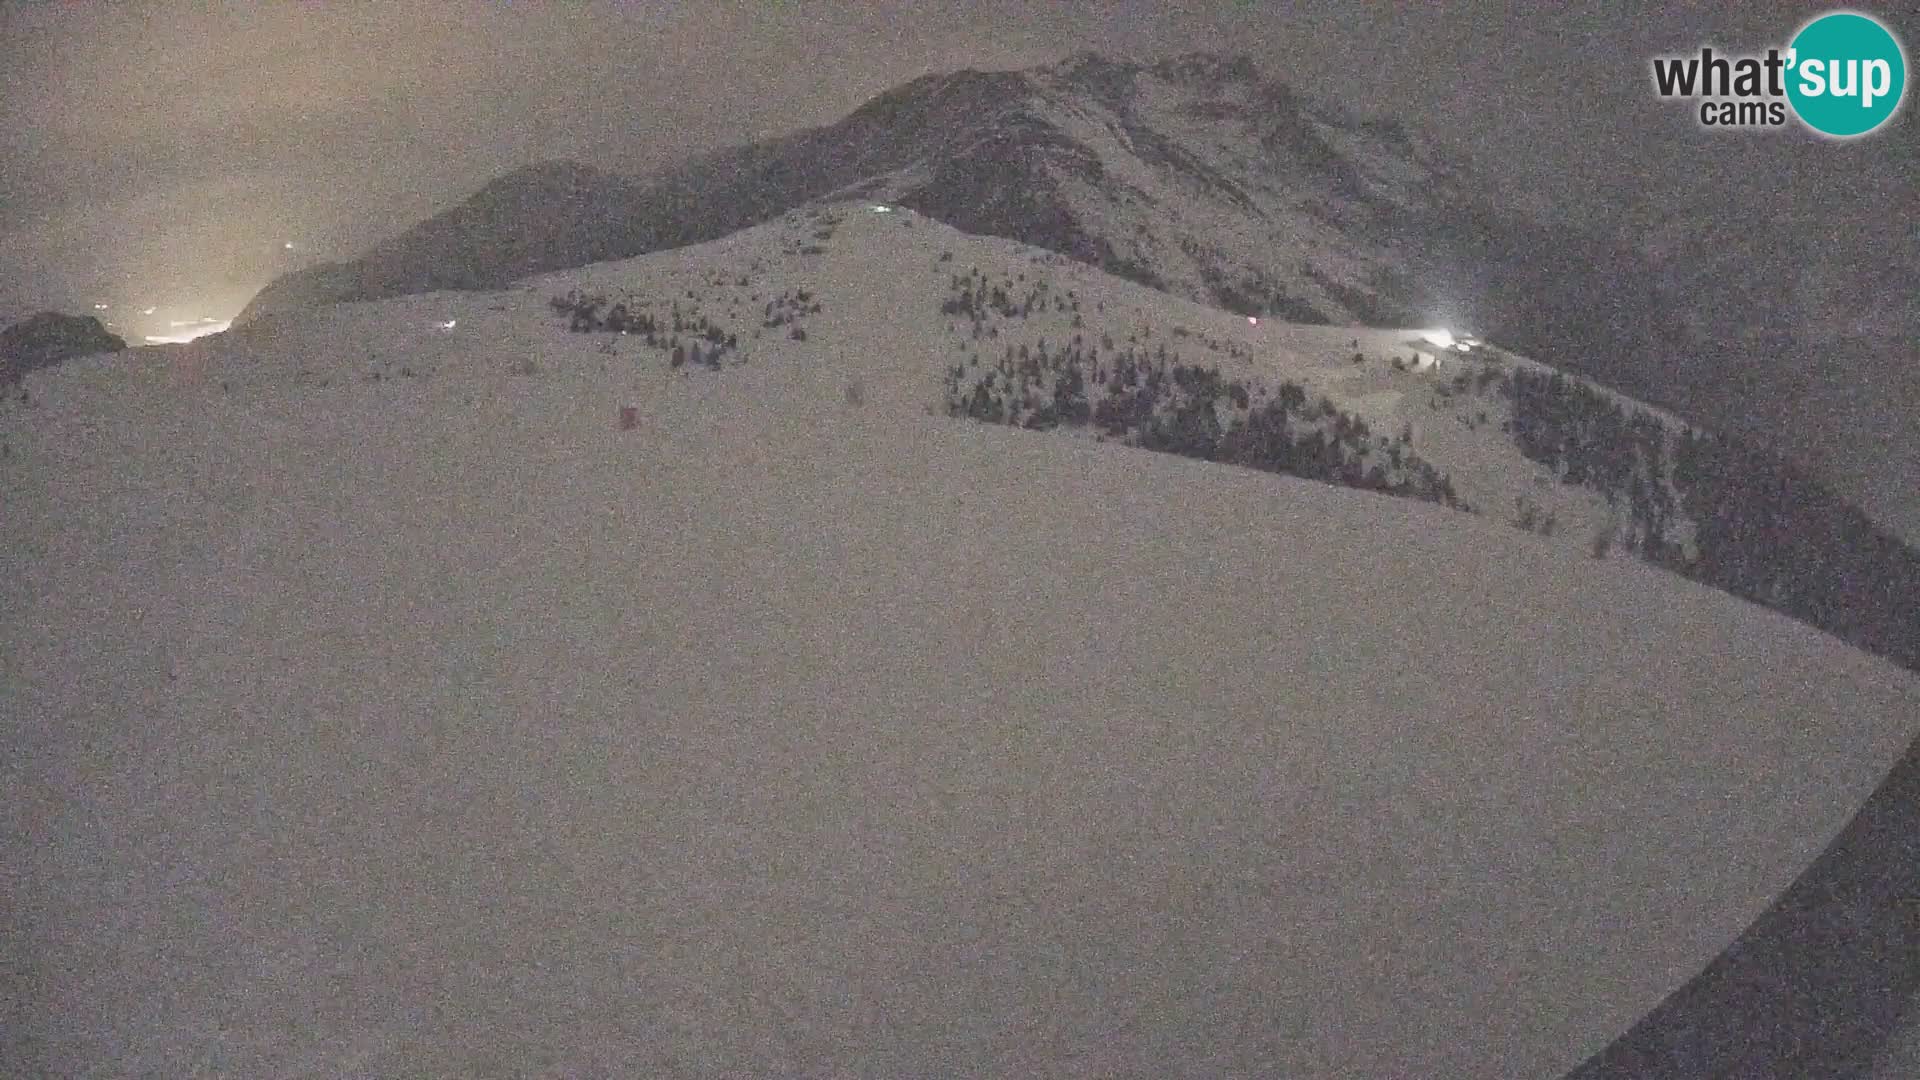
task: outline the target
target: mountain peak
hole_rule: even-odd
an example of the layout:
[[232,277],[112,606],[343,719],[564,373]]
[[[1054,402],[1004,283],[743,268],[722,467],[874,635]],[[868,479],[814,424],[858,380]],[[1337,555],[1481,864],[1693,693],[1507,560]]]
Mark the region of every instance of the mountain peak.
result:
[[1132,98],[1136,80],[1142,69],[1139,64],[1117,61],[1092,51],[1082,51],[1073,54],[1058,63],[1043,69],[1046,76],[1057,85],[1083,90],[1106,102],[1120,102]]
[[1082,50],[1040,70],[1061,83],[1102,91],[1129,89],[1142,73],[1185,88],[1210,90],[1231,84],[1258,84],[1264,81],[1251,58],[1243,54],[1227,54],[1199,51],[1177,54],[1148,63],[1118,60],[1092,50]]
[[1279,81],[1264,79],[1248,56],[1193,51],[1144,63],[1080,50],[1055,63],[1024,70],[962,70],[924,75],[877,95],[838,123],[701,156],[645,186],[572,161],[539,162],[500,178],[469,200],[376,250],[359,265],[270,286],[241,319],[315,299],[368,299],[439,288],[495,287],[517,276],[717,238],[832,193],[887,199],[967,231],[1031,242],[1154,287],[1245,313],[1276,313],[1311,321],[1404,321],[1426,308],[1423,296],[1381,283],[1406,279],[1407,259],[1390,229],[1404,234],[1407,215],[1429,212],[1444,190],[1430,166],[1393,140],[1339,122]]
[[1244,54],[1230,54],[1196,51],[1170,57],[1155,63],[1150,69],[1154,74],[1171,82],[1187,84],[1255,83],[1260,81],[1260,75],[1251,58]]

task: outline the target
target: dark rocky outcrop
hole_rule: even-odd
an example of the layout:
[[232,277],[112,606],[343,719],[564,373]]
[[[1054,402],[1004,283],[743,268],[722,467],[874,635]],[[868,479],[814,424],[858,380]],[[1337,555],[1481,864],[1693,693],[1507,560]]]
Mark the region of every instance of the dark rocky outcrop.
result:
[[89,316],[72,316],[50,311],[39,313],[0,331],[0,385],[16,382],[33,370],[54,365],[70,358],[104,352],[120,351],[127,347],[123,339],[105,330],[99,319]]

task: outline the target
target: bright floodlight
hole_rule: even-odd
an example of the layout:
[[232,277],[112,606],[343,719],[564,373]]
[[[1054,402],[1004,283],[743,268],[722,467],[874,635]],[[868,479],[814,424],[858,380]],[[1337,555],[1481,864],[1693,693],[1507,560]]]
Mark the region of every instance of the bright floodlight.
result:
[[1454,339],[1449,330],[1441,327],[1423,332],[1421,336],[1426,341],[1443,349],[1452,347]]
[[1250,325],[1257,325],[1258,321],[1257,317],[1252,316],[1248,316],[1248,321]]

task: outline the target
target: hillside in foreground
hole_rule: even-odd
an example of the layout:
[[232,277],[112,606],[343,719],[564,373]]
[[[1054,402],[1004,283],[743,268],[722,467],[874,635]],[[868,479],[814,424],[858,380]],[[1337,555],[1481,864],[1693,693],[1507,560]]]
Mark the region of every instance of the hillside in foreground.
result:
[[[0,550],[8,551],[4,775],[20,844],[4,858],[25,929],[7,957],[26,1073],[632,1073],[1558,1075],[1585,1059],[1713,957],[1827,844],[1915,733],[1920,681],[1821,632],[1670,574],[1474,513],[1125,445],[1154,426],[1046,430],[943,416],[952,365],[971,371],[971,318],[939,318],[961,268],[1072,290],[1120,346],[1137,316],[1184,349],[1209,334],[1269,402],[1288,381],[1340,401],[1331,417],[1425,418],[1409,449],[1485,503],[1532,476],[1472,465],[1504,432],[1429,405],[1438,382],[1396,384],[1388,331],[1370,364],[1385,388],[1352,397],[1304,339],[1261,341],[1245,320],[1062,269],[1042,255],[888,215],[843,215],[541,280],[511,292],[431,295],[275,319],[189,345],[80,360],[28,376],[31,400],[0,414]],[[681,365],[645,332],[574,331],[553,299],[624,291],[680,332]],[[1392,459],[1348,423],[1328,444]],[[1569,521],[1605,499],[1559,483]],[[1031,311],[981,334],[1049,333]],[[1302,412],[1286,411],[1288,446],[1311,441]]]

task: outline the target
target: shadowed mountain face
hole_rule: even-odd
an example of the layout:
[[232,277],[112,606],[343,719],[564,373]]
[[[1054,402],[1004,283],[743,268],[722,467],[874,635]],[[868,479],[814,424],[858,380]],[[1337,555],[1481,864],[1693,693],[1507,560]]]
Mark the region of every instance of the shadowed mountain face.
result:
[[932,74],[888,91],[834,125],[705,155],[645,185],[563,162],[518,171],[354,262],[312,268],[277,281],[256,298],[241,319],[317,303],[380,298],[435,289],[498,286],[523,275],[713,239],[828,194],[861,194],[900,203],[965,230],[1045,246],[1145,284],[1228,309],[1319,322],[1421,323],[1471,320],[1496,330],[1504,262],[1541,250],[1531,230],[1491,207],[1477,207],[1473,189],[1446,162],[1395,125],[1361,122],[1261,77],[1249,61],[1196,54],[1145,67],[1083,54],[1056,65],[1021,72]]
[[70,316],[54,312],[43,312],[12,325],[0,332],[0,385],[17,381],[30,371],[55,364],[70,358],[94,353],[119,351],[127,347],[122,339],[106,330],[98,319],[90,316]]
[[523,169],[493,181],[470,198],[351,262],[321,264],[278,279],[256,296],[238,321],[264,314],[320,304],[379,298],[445,289],[479,289],[498,285],[522,275],[629,255],[631,243],[613,235],[606,223],[626,220],[641,201],[644,189],[628,180],[573,162],[549,162]]

